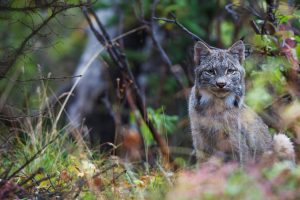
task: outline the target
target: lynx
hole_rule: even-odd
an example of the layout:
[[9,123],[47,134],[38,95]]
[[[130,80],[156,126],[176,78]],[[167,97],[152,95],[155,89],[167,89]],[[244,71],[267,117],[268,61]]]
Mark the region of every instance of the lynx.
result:
[[194,48],[194,60],[196,65],[195,72],[195,81],[190,93],[189,102],[189,113],[193,143],[198,160],[202,160],[212,155],[220,155],[226,160],[235,160],[244,163],[252,160],[256,161],[266,152],[274,152],[282,158],[294,160],[294,149],[292,144],[287,136],[283,134],[278,134],[272,137],[268,130],[267,126],[257,114],[244,104],[245,88],[245,71],[242,65],[245,58],[245,47],[243,41],[238,41],[228,49],[220,49],[208,47],[204,42],[197,42]]

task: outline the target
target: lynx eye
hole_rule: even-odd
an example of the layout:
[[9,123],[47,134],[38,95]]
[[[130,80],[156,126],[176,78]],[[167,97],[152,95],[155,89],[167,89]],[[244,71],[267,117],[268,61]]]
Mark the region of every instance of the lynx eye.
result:
[[214,69],[208,69],[210,70],[205,70],[204,73],[210,75],[215,75],[216,73]]
[[233,69],[227,69],[226,72],[226,74],[232,74],[236,73],[237,70]]

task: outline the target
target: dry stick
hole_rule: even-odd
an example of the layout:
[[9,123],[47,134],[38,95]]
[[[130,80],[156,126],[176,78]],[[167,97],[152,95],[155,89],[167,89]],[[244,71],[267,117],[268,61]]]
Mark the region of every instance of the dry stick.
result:
[[[163,60],[167,65],[169,70],[175,78],[175,79],[180,86],[184,91],[185,87],[179,76],[175,73],[172,69],[173,64],[172,63],[166,52],[164,50],[161,45],[158,41],[156,37],[155,30],[154,32],[153,24],[155,17],[155,12],[156,6],[158,2],[157,0],[155,1],[154,2],[152,8],[152,18],[150,23],[149,24],[151,31],[151,37],[154,44],[157,48],[160,53]],[[197,38],[198,40],[201,39],[196,36],[193,37]],[[176,20],[175,21],[177,24]]]
[[[72,93],[78,83],[78,79],[74,79],[76,80],[75,86],[71,85],[66,85],[62,88],[60,92],[56,93],[59,94],[63,94],[58,97],[57,98],[55,94],[48,98],[50,103],[48,104],[53,105],[53,106],[48,106],[51,107],[49,108],[54,107],[55,104],[58,103],[61,98],[65,98],[63,97],[66,96],[67,101],[72,94]],[[131,30],[116,37],[115,37],[113,41],[115,41],[122,38],[127,36],[137,31],[148,28],[144,25]],[[88,62],[85,67],[84,72],[80,75],[77,77],[82,76],[80,77],[84,76],[85,72],[88,68],[91,63],[92,62]],[[102,52],[102,48],[99,52],[97,52],[92,56],[91,61],[92,61]],[[64,101],[63,105],[62,103],[62,108],[66,106],[64,105],[68,102],[66,101]],[[46,112],[46,107],[40,110],[42,110],[42,113]],[[61,114],[59,114],[57,120],[59,119]],[[60,112],[60,113],[63,112],[63,108]],[[1,114],[0,116],[0,121],[1,119]],[[77,78],[75,75],[74,78]],[[67,92],[68,91],[70,92]]]
[[132,87],[133,91],[136,95],[137,106],[144,120],[148,126],[154,138],[158,144],[165,159],[168,160],[169,158],[169,151],[168,146],[157,130],[152,122],[148,117],[148,115],[145,108],[146,107],[139,89],[137,85],[130,69],[127,62],[126,58],[119,49],[116,48],[112,42],[103,25],[92,9],[89,9],[89,12],[95,17],[96,21],[104,36],[108,44],[109,44],[108,47],[111,48],[112,52],[115,53],[118,60],[119,65],[118,65],[122,71],[123,74],[129,83]]
[[2,78],[6,79],[11,82],[24,83],[29,82],[40,81],[55,80],[64,80],[68,79],[79,78],[83,76],[81,75],[77,75],[73,76],[69,76],[55,77],[49,77],[35,78],[23,80],[15,79],[17,80],[11,79],[8,77],[5,76]]
[[[75,83],[72,85],[70,90],[66,96],[65,100],[64,101],[61,106],[61,108],[58,113],[53,124],[53,130],[55,129],[59,119],[64,111],[64,109],[67,103],[71,96],[73,91],[74,91],[80,80],[81,79],[76,79]],[[87,63],[86,62],[82,72],[82,76],[84,76],[85,73],[89,68],[91,64],[102,51],[103,51],[105,47],[106,46],[100,48],[100,49],[95,51],[95,52]],[[144,26],[142,26],[137,28],[120,35],[113,40],[115,43],[115,40],[119,39],[128,35],[134,32],[142,29],[146,27]]]
[[[155,140],[160,148],[162,154],[166,160],[169,160],[169,150],[168,146],[165,141],[158,132],[149,118],[145,108],[145,104],[143,100],[142,96],[133,76],[131,71],[126,60],[126,58],[115,45],[111,42],[110,38],[101,22],[92,9],[88,9],[84,7],[83,10],[84,15],[88,22],[92,31],[98,40],[103,46],[107,46],[107,50],[113,61],[121,70],[126,82],[130,84],[133,90],[136,95],[136,103],[139,111],[144,120],[151,132]],[[88,12],[94,16],[99,27],[103,33],[102,35],[95,29],[88,14]]]
[[88,12],[91,14],[92,14],[95,19],[97,24],[101,31],[103,35],[100,34],[100,35],[103,39],[104,43],[101,44],[104,45],[108,45],[108,51],[110,55],[114,61],[117,66],[121,68],[126,80],[131,84],[132,81],[134,81],[134,78],[131,71],[129,68],[127,61],[124,54],[113,44],[105,28],[101,22],[98,17],[95,13],[91,8],[88,8]]

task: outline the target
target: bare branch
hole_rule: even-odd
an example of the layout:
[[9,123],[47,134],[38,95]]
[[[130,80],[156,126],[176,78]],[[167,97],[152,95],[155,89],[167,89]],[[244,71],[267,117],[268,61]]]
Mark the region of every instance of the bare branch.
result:
[[25,37],[25,38],[20,45],[11,56],[10,54],[7,59],[4,61],[0,62],[1,67],[0,74],[0,79],[4,77],[11,67],[16,63],[18,59],[24,52],[30,40],[41,31],[41,29],[45,27],[56,15],[62,12],[72,8],[76,8],[88,5],[92,5],[90,3],[86,3],[72,4],[62,3],[56,4],[56,1],[54,1],[50,4],[46,4],[39,7],[30,7],[16,8],[10,7],[0,6],[0,11],[16,11],[23,12],[32,11],[32,12],[45,7],[50,8],[52,12],[51,13],[49,17],[48,17],[41,23],[35,28],[32,26],[31,28],[27,26],[27,28],[29,28],[32,30],[30,34]]
[[[138,87],[133,76],[128,64],[125,56],[119,48],[112,42],[103,25],[93,10],[89,8],[84,7],[83,10],[84,15],[89,24],[92,31],[95,35],[98,40],[103,46],[107,47],[107,50],[113,61],[119,68],[121,70],[123,78],[125,82],[133,91],[136,97],[136,104],[139,111],[145,122],[149,128],[155,140],[160,148],[161,152],[167,162],[169,159],[169,151],[168,146],[165,141],[158,132],[151,120],[149,118],[145,108],[145,103]],[[90,18],[89,13],[96,19],[97,24],[101,30],[102,34],[97,31],[93,25]]]
[[[169,70],[175,78],[175,79],[182,89],[186,88],[185,87],[179,76],[175,73],[174,74],[174,70],[172,70],[172,67],[173,65],[170,59],[167,54],[162,47],[158,41],[156,37],[155,31],[153,27],[153,20],[159,18],[155,18],[155,12],[156,6],[159,1],[157,0],[153,2],[152,9],[152,18],[150,24],[149,22],[151,29],[151,34],[152,40],[154,44],[158,49],[158,50],[160,53],[163,60],[167,65]],[[196,36],[194,35],[196,40],[196,37],[200,40],[200,38]],[[177,23],[176,19],[175,18],[174,23]],[[186,30],[188,31],[189,30],[185,29]],[[179,25],[181,25],[180,23]]]
[[[168,23],[172,23],[176,25],[182,30],[186,33],[191,36],[191,38],[195,41],[200,41],[206,44],[206,46],[207,46],[211,49],[218,49],[215,47],[211,46],[204,41],[199,37],[190,31],[180,23],[177,20],[176,16],[174,15],[172,15],[173,19],[161,18],[156,17],[152,17],[152,19],[156,20],[160,20],[164,21]],[[245,52],[246,57],[250,55],[251,53],[251,49],[246,47]]]

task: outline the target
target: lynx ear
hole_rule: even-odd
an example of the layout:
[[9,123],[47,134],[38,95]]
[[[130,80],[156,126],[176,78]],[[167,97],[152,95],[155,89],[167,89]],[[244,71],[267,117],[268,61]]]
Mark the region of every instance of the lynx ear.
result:
[[199,41],[195,44],[194,49],[194,61],[196,65],[199,65],[200,63],[200,59],[201,57],[209,55],[211,52],[210,48],[204,43],[200,41]]
[[229,53],[233,55],[233,56],[238,58],[239,62],[242,63],[245,59],[245,46],[242,40],[238,40],[240,41],[235,42],[228,50]]

